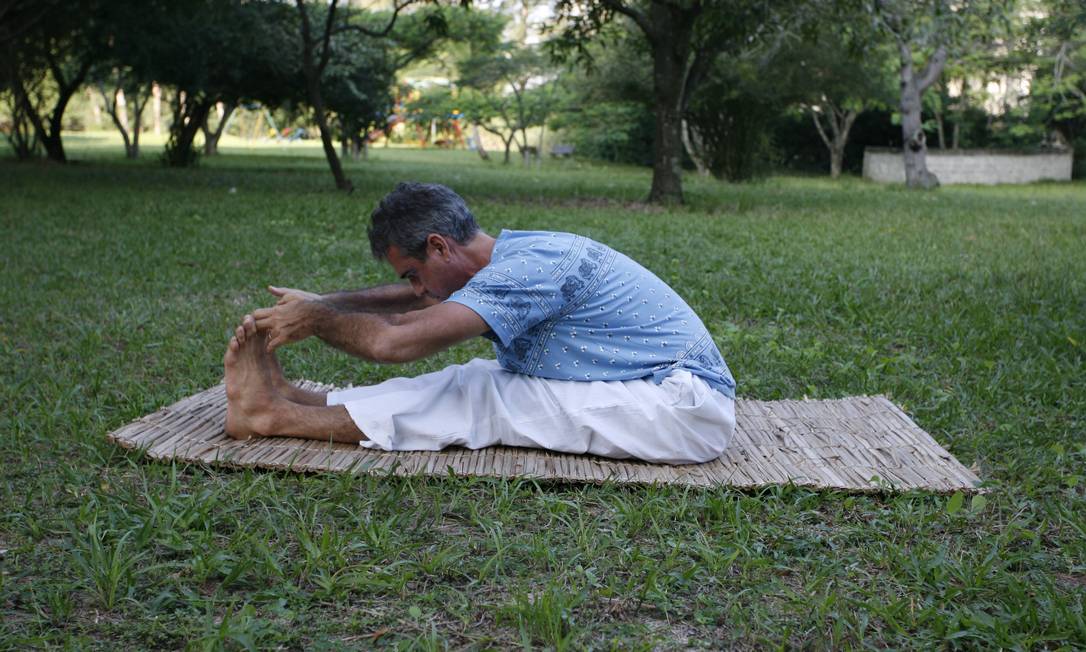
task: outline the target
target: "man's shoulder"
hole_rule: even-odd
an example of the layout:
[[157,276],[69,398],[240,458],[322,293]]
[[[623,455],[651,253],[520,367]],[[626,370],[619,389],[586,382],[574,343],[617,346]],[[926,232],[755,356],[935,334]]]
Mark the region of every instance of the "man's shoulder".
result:
[[525,255],[531,253],[544,253],[567,250],[572,243],[584,237],[571,233],[551,231],[537,231],[504,230],[500,233],[495,250],[497,256],[504,257],[515,255]]
[[511,274],[522,281],[526,275],[530,279],[553,276],[555,271],[561,267],[561,262],[583,247],[584,237],[569,233],[542,231],[518,231],[502,230],[491,256],[490,263],[480,271],[484,276],[489,274],[506,275]]

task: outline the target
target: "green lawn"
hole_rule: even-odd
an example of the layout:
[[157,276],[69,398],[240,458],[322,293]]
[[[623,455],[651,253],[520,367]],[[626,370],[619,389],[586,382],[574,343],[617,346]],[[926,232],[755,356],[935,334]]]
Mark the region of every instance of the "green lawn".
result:
[[[1086,647],[1086,187],[1082,183],[1004,188],[957,187],[920,194],[853,180],[779,178],[742,186],[688,178],[689,205],[665,211],[633,203],[648,192],[647,170],[548,161],[542,170],[484,164],[466,153],[375,148],[371,161],[347,165],[358,191],[339,195],[313,145],[240,149],[237,142],[193,171],[119,159],[116,144],[88,137],[68,141],[76,163],[65,167],[0,160],[0,402],[0,569],[0,647],[201,648],[498,648],[521,647],[647,649],[806,647]],[[505,227],[577,231],[627,252],[672,284],[700,312],[737,377],[741,396],[765,399],[886,393],[963,462],[979,471],[992,492],[957,509],[946,495],[855,496],[782,487],[756,492],[553,485],[458,478],[408,479],[239,472],[152,463],[106,443],[107,431],[218,381],[227,334],[244,312],[269,302],[265,283],[326,290],[390,281],[392,273],[370,259],[364,229],[374,202],[399,179],[440,180],[463,193],[489,232]],[[378,367],[305,343],[283,351],[287,373],[345,385],[422,372],[490,353],[481,339],[407,367]]]

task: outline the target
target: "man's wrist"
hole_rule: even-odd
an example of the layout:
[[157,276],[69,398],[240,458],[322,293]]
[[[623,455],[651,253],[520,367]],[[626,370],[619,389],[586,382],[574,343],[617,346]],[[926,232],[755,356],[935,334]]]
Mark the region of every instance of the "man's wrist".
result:
[[311,335],[324,339],[326,336],[332,322],[339,313],[333,303],[322,298],[323,299],[306,300],[307,310],[306,320]]

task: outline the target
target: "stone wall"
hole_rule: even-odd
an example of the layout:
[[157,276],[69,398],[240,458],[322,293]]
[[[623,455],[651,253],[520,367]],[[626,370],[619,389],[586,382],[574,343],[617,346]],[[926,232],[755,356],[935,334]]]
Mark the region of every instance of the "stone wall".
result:
[[[1030,152],[987,150],[934,150],[928,149],[927,160],[929,170],[937,176],[941,184],[1004,184],[1027,183],[1044,180],[1070,181],[1072,177],[1073,152],[1069,151],[1059,152]],[[905,176],[903,159],[901,151],[879,148],[866,148],[864,154],[863,177],[881,182],[905,183]]]

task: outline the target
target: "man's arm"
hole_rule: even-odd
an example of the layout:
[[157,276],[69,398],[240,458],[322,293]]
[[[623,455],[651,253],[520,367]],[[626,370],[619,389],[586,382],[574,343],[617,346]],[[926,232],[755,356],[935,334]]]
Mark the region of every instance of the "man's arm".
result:
[[298,295],[305,299],[324,301],[342,312],[401,313],[422,309],[440,302],[429,296],[417,297],[410,284],[399,283],[377,286],[358,290],[333,292],[321,295],[296,289],[268,286],[268,291],[279,298],[281,304],[288,293]]
[[269,350],[314,335],[331,345],[352,355],[377,362],[398,363],[421,359],[455,344],[488,331],[490,326],[474,311],[460,304],[447,302],[403,314],[377,314],[361,312],[344,312],[323,301],[305,300],[292,295],[286,303],[253,312],[258,328],[270,331]]

